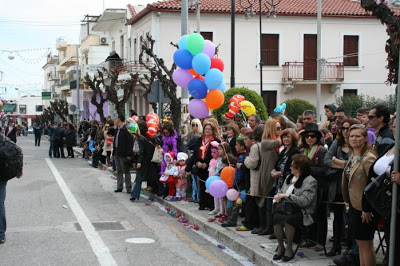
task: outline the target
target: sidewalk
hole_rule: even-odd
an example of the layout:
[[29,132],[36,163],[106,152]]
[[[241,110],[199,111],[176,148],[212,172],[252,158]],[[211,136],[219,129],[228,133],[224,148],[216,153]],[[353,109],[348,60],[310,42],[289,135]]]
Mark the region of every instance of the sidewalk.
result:
[[[335,265],[331,259],[341,256],[331,257],[329,258],[325,256],[323,251],[319,252],[314,251],[313,248],[299,248],[295,258],[289,262],[275,261],[272,260],[277,244],[277,240],[271,240],[266,236],[251,235],[250,231],[242,232],[235,230],[235,227],[223,228],[217,220],[213,222],[208,222],[208,219],[215,216],[208,215],[209,210],[202,211],[198,210],[198,204],[185,201],[168,201],[144,191],[144,194],[172,210],[180,213],[182,217],[186,217],[191,225],[198,225],[200,230],[212,237],[222,244],[244,256],[258,265],[295,265],[304,266]],[[331,218],[328,218],[328,240],[332,235],[332,231],[333,215],[331,212]],[[377,255],[378,264],[382,262],[384,256],[380,249]],[[327,240],[326,248],[328,253],[332,246],[332,243]],[[374,244],[375,250],[379,243],[379,240],[376,233]],[[243,219],[239,217],[238,222],[239,227]],[[81,150],[74,149],[76,153],[81,154]],[[177,224],[179,219],[171,217],[171,219],[176,219]],[[132,173],[132,180],[136,179]],[[146,200],[145,198],[141,198],[140,201]],[[294,248],[297,246],[294,243]]]

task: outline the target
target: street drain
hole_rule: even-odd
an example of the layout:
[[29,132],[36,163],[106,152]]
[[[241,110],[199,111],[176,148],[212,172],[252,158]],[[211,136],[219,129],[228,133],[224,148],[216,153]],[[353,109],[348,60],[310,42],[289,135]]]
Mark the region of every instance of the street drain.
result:
[[[95,231],[112,231],[125,230],[124,226],[119,222],[92,222],[93,227],[94,225]],[[77,231],[82,231],[82,229],[79,223],[74,223],[74,225]]]

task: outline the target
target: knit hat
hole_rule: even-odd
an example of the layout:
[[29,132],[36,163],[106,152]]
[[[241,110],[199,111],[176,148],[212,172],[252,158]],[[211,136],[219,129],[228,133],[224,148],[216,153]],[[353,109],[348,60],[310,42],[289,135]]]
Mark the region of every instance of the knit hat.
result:
[[188,159],[188,155],[187,154],[183,152],[179,152],[177,155],[177,161],[181,161],[182,160],[186,161]]
[[164,159],[166,163],[167,161],[167,157],[171,159],[170,163],[171,162],[174,160],[174,153],[171,151],[168,152],[164,154]]
[[286,107],[286,103],[282,103],[282,105],[280,105],[276,107],[275,106],[274,113],[277,114],[283,114],[284,111],[285,113]]
[[334,115],[337,109],[338,108],[336,104],[332,103],[332,104],[325,105],[324,108],[326,108],[330,110]]

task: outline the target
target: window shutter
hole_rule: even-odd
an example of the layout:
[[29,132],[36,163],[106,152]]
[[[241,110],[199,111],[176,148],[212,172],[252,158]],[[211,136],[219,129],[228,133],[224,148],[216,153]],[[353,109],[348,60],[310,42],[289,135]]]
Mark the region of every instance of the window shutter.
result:
[[349,55],[349,57],[344,57],[343,62],[345,67],[346,66],[358,66],[358,57],[359,49],[358,51],[359,43],[359,36],[355,36],[346,35],[345,34],[344,39],[343,56]]
[[262,59],[263,65],[268,66],[279,66],[279,34],[263,34],[262,37],[262,44],[261,50],[262,48]]

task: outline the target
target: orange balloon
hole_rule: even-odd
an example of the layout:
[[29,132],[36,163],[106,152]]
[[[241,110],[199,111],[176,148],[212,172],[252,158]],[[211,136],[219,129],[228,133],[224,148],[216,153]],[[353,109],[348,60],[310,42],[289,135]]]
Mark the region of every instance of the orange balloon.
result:
[[232,167],[232,166],[228,166],[222,169],[220,176],[223,181],[227,183],[229,189],[233,187],[234,176],[235,172],[235,168]]
[[193,70],[195,69],[189,69],[189,72],[194,76],[198,75],[198,73]]
[[224,101],[224,94],[219,90],[216,89],[209,91],[206,97],[206,102],[210,110],[211,109],[217,109],[221,107],[223,105]]

